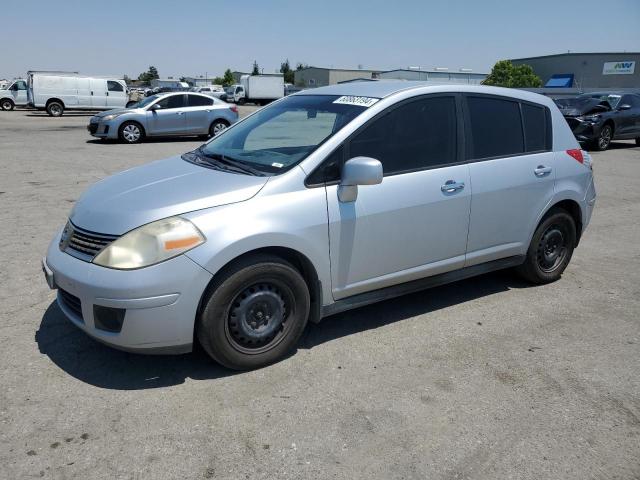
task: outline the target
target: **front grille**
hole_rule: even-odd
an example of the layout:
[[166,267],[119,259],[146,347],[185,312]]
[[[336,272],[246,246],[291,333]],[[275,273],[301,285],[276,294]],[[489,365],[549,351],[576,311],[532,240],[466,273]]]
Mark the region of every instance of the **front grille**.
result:
[[59,289],[59,296],[63,304],[68,308],[82,320],[84,321],[82,313],[81,302],[79,298],[65,291],[66,290]]
[[102,234],[85,230],[75,226],[69,222],[66,227],[62,237],[60,246],[62,250],[76,257],[90,262],[96,255],[112,242],[119,237],[115,235]]
[[571,129],[571,130],[575,130],[581,123],[580,121],[572,117],[565,117],[566,120]]
[[97,132],[98,128],[98,124],[96,123],[91,123],[88,125],[88,129],[91,134],[95,134]]

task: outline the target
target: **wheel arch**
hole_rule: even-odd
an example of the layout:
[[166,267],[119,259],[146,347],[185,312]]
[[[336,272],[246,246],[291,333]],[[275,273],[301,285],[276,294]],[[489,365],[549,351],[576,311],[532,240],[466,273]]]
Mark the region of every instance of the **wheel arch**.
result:
[[204,302],[219,279],[232,269],[238,264],[252,257],[257,257],[261,255],[269,255],[278,257],[294,266],[300,273],[303,277],[308,287],[311,301],[309,321],[316,323],[320,321],[321,316],[322,298],[322,290],[321,283],[316,269],[313,263],[306,255],[299,251],[289,247],[279,246],[266,246],[246,251],[230,260],[221,267],[213,276],[202,294],[197,311],[197,316],[199,316],[204,306]]
[[9,100],[15,107],[15,102],[13,98],[11,97],[0,97],[0,102],[7,100]]
[[576,247],[578,246],[581,236],[583,228],[583,215],[582,208],[578,202],[573,199],[566,198],[551,203],[537,223],[536,227],[554,210],[562,209],[571,215],[576,225]]
[[143,137],[144,137],[148,136],[146,130],[146,129],[143,123],[137,120],[133,119],[124,119],[118,124],[117,129],[118,135],[120,135],[121,130],[125,124],[130,123],[134,123],[140,127],[141,128]]
[[56,97],[48,98],[45,104],[45,108],[47,108],[52,102],[56,102],[60,103],[66,110],[66,106],[64,102],[60,99]]

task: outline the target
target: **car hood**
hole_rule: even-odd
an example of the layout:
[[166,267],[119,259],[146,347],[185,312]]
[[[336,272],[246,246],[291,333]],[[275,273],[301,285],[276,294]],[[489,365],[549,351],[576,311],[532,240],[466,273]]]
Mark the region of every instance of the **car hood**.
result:
[[116,235],[120,235],[149,222],[193,211],[247,200],[257,194],[267,181],[269,177],[260,177],[208,169],[183,160],[180,155],[124,171],[96,183],[82,194],[72,211],[70,219],[76,226],[95,232]]
[[124,108],[120,108],[118,109],[114,109],[101,112],[97,113],[94,117],[100,118],[104,117],[108,115],[117,114],[121,114],[138,111],[139,109]]
[[561,112],[565,116],[577,116],[589,114],[603,113],[612,110],[608,102],[593,98],[595,99],[581,100],[576,100],[572,99],[564,100],[556,100],[556,103]]

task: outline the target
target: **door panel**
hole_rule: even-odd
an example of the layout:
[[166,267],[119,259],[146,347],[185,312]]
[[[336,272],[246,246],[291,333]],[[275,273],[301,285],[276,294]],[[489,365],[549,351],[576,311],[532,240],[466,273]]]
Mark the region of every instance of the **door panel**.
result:
[[186,117],[184,103],[184,95],[172,95],[157,102],[164,107],[158,110],[148,110],[146,113],[147,133],[150,135],[172,135],[185,133],[187,129],[186,124]]
[[538,216],[545,208],[553,196],[555,179],[555,161],[553,152],[540,153],[475,162],[469,165],[473,196],[470,219],[466,267],[503,257],[525,253],[528,246],[531,229]]
[[93,107],[104,108],[107,106],[107,95],[106,80],[100,79],[89,79],[91,95],[91,104]]
[[128,100],[128,96],[125,90],[123,85],[119,82],[111,80],[107,81],[106,102],[107,106],[112,108],[123,107],[125,106]]
[[189,133],[198,134],[203,134],[208,133],[210,123],[213,116],[212,112],[214,107],[212,99],[196,95],[187,95],[187,107],[185,108],[186,116],[186,128]]
[[442,192],[442,186],[451,179],[469,186],[469,169],[467,164],[385,177],[380,185],[360,186],[356,202],[342,203],[337,198],[337,186],[327,186],[327,193],[333,292],[336,299],[456,269],[463,266],[467,237],[471,193],[469,187],[450,193]]

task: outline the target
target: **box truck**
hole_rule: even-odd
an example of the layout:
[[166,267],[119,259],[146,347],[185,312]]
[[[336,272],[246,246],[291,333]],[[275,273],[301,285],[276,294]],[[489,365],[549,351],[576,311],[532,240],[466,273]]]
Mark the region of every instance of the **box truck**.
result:
[[80,75],[76,72],[57,72],[29,71],[27,75],[28,99],[28,105],[37,109],[46,110],[49,115],[55,117],[61,116],[65,110],[106,110],[125,107],[128,101],[128,96],[126,84],[123,79],[91,77]]
[[17,79],[5,88],[0,90],[0,108],[3,110],[13,110],[15,106],[24,106],[28,104],[27,93],[27,82],[22,79]]
[[234,85],[227,90],[228,100],[239,104],[250,103],[254,103],[258,105],[263,105],[280,98],[284,97],[284,81],[283,76],[277,75],[243,75],[240,80],[240,84]]

